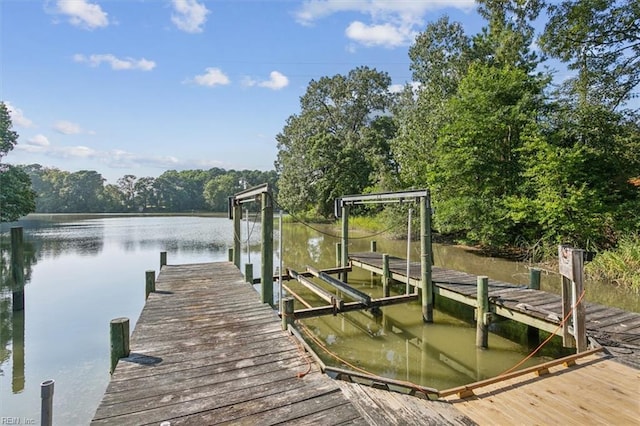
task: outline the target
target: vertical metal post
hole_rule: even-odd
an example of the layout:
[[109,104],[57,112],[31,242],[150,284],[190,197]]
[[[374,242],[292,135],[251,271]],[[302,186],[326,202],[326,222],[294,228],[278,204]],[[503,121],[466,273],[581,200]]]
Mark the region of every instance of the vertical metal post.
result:
[[41,383],[41,426],[51,426],[53,423],[53,406],[54,384],[55,384],[54,380],[47,380]]
[[247,241],[247,247],[246,245],[247,251],[247,263],[251,263],[250,254],[250,238],[249,219],[249,212],[248,207],[246,210],[245,208],[246,217],[246,221]]
[[236,202],[233,207],[234,234],[233,261],[237,268],[240,269],[241,259],[241,228],[242,212],[242,208],[240,203]]
[[272,195],[270,190],[261,194],[262,202],[262,212],[261,216],[262,222],[261,278],[262,296],[262,302],[273,306],[273,222],[274,218],[273,211]]
[[433,293],[432,270],[431,253],[432,249],[431,244],[431,217],[430,196],[425,197],[420,197],[421,221],[421,271],[422,309],[423,321],[429,323],[433,322]]
[[[342,241],[341,266],[346,267],[348,263],[348,244],[349,238],[348,223],[350,206],[346,204],[342,208]],[[348,282],[348,275],[346,271],[343,272],[342,279],[344,282]]]

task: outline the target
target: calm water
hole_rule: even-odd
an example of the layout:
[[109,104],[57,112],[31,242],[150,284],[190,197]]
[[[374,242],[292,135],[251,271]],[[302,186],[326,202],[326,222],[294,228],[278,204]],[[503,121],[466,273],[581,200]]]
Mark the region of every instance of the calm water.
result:
[[[227,260],[227,248],[232,245],[232,222],[225,218],[208,217],[77,217],[66,215],[40,216],[21,221],[18,225],[24,227],[27,273],[24,313],[12,314],[6,269],[9,262],[9,227],[16,223],[2,225],[2,289],[0,297],[0,415],[39,421],[41,381],[55,379],[54,420],[57,425],[87,424],[92,417],[109,380],[109,320],[118,317],[130,317],[133,327],[144,304],[144,276],[146,270],[158,270],[160,251],[167,251],[169,264]],[[489,351],[475,350],[475,327],[437,311],[434,324],[422,324],[419,303],[384,308],[384,314],[378,317],[362,312],[305,321],[306,328],[329,350],[345,361],[374,373],[441,389],[495,375],[519,361],[526,352],[526,348],[492,334]],[[285,249],[283,255],[285,267],[303,269],[307,265],[330,267],[335,265],[335,238],[300,225],[286,224],[284,230]],[[488,275],[492,278],[523,284],[528,281],[528,270],[525,265],[477,256],[459,248],[437,246],[435,252],[435,264]],[[587,300],[607,303],[612,297],[620,300],[625,309],[638,311],[638,300],[615,288],[592,285],[587,287]],[[256,272],[260,270],[260,223],[242,226],[243,239],[250,235],[250,253],[243,247],[242,263],[250,258]],[[380,297],[379,279],[363,271],[349,275],[350,283],[375,297]],[[401,256],[406,256],[406,244],[400,241],[386,241],[378,237],[378,251]],[[353,239],[350,251],[368,251],[369,238]],[[543,276],[543,289],[555,291],[558,280],[557,275]],[[326,363],[340,366],[341,362],[319,349]],[[324,305],[300,288],[295,288],[313,303]],[[413,260],[418,260],[418,244],[411,248]],[[330,227],[322,227],[329,234],[337,232]],[[273,236],[277,250],[278,229]]]

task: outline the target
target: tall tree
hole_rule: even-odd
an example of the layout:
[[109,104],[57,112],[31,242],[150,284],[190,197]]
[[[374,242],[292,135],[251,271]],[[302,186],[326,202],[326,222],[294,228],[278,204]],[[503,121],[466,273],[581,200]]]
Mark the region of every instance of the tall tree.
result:
[[12,150],[17,143],[18,137],[18,133],[12,130],[13,124],[7,107],[4,102],[0,102],[0,161],[10,151]]
[[[27,173],[18,167],[5,164],[0,164],[0,222],[13,221],[31,212],[35,211],[35,193],[31,188],[31,181]],[[18,141],[18,133],[12,130],[12,121],[7,107],[4,102],[0,102],[0,161],[7,155],[9,151],[13,150]]]
[[566,1],[549,7],[550,17],[540,41],[540,45],[547,54],[568,64],[568,68],[578,73],[566,81],[568,91],[577,94],[578,102],[582,104],[602,105],[613,111],[638,95],[637,88],[640,81],[640,3],[634,0],[583,0],[579,1]]
[[[365,67],[359,67],[344,75],[337,75],[311,81],[300,101],[301,110],[300,114],[289,117],[283,131],[276,136],[279,151],[275,169],[280,173],[279,186],[279,202],[289,210],[296,211],[313,209],[318,214],[328,217],[333,211],[333,199],[347,193],[356,193],[371,185],[373,166],[367,154],[379,151],[382,141],[380,137],[372,137],[371,130],[387,114],[393,99],[389,91],[391,80],[388,74]],[[379,126],[378,131],[385,127]]]

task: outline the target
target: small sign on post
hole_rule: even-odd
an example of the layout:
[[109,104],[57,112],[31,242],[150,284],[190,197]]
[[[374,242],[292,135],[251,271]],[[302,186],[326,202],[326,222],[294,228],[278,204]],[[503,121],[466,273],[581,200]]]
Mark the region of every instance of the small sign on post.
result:
[[584,276],[583,271],[584,261],[583,250],[574,248],[564,245],[559,245],[558,250],[559,268],[559,272],[562,277],[562,286],[563,318],[565,318],[573,307],[572,318],[573,331],[571,332],[568,321],[563,324],[563,345],[566,347],[576,347],[578,353],[585,351],[587,346],[585,319],[585,308],[582,302],[578,303],[583,292],[584,288]]

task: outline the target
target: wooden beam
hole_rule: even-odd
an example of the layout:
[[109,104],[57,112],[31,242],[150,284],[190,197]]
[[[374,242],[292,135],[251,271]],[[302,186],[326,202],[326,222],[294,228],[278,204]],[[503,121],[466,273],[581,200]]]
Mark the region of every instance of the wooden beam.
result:
[[470,384],[445,390],[439,392],[439,397],[444,397],[455,394],[462,395],[461,398],[464,398],[464,395],[473,395],[473,390],[479,388],[504,381],[527,374],[547,370],[551,367],[563,364],[567,366],[573,365],[576,359],[579,359],[599,352],[604,349],[600,347],[583,352],[554,360],[510,373],[501,375],[495,377]]
[[344,375],[350,377],[354,377],[368,380],[373,382],[382,383],[403,388],[412,390],[411,395],[417,390],[427,396],[432,395],[438,397],[438,390],[434,388],[429,388],[416,384],[375,375],[363,373],[331,366],[326,366],[324,370],[327,372],[331,372],[336,374],[339,376]]
[[371,296],[356,289],[343,282],[336,279],[327,274],[320,271],[312,267],[307,266],[307,270],[311,273],[316,277],[327,283],[337,289],[348,295],[355,300],[367,306],[371,306]]
[[[373,307],[380,307],[410,302],[418,300],[419,296],[414,294],[408,295],[392,296],[387,298],[373,299],[370,306],[365,305],[360,302],[349,302],[344,304],[340,311],[340,313],[366,309]],[[334,314],[334,310],[333,305],[325,306],[299,310],[295,312],[294,317],[296,320]]]

